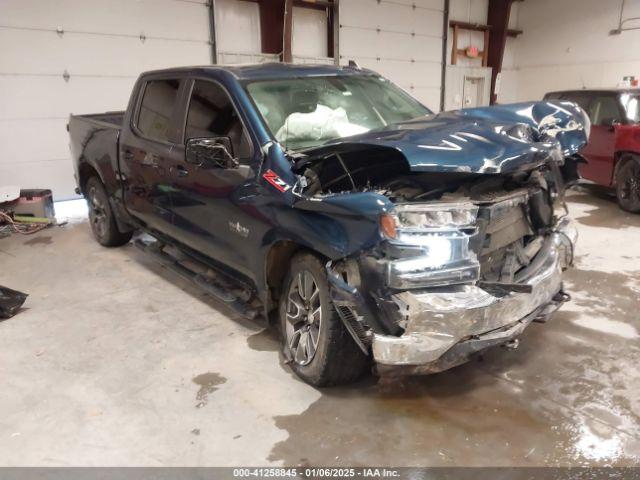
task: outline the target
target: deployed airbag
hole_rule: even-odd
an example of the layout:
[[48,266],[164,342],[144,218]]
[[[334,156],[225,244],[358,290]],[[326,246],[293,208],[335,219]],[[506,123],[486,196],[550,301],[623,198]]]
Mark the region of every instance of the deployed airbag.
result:
[[367,132],[367,128],[361,126],[350,122],[344,109],[340,107],[333,109],[319,103],[314,111],[307,113],[303,113],[295,112],[288,116],[283,125],[276,134],[276,138],[279,142],[286,143],[290,141],[311,141],[326,140],[338,137],[345,137],[362,133]]

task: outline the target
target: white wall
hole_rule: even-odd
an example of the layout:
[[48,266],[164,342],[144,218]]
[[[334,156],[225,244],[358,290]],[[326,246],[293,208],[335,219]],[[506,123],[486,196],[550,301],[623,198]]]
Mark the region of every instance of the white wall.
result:
[[[502,87],[498,97],[500,102],[533,100],[540,99],[547,92],[552,90],[587,87],[614,87],[626,75],[640,76],[640,30],[624,32],[620,35],[610,36],[608,32],[618,26],[620,1],[606,0],[528,0],[517,5],[516,17],[518,27],[525,32],[512,43],[514,60],[504,65]],[[627,0],[624,17],[640,16],[640,2],[636,0]],[[629,25],[640,26],[639,21]]]
[[349,60],[356,60],[360,66],[369,68],[380,73],[408,91],[434,111],[440,111],[441,74],[442,64],[443,13],[444,5],[443,0],[348,0],[340,2],[339,23],[339,52],[341,64],[347,64]]
[[[0,184],[15,184],[25,188],[51,188],[56,199],[74,197],[74,183],[66,127],[68,115],[125,109],[132,86],[141,71],[172,66],[210,63],[211,49],[209,42],[209,13],[205,1],[149,0],[1,0],[0,7]],[[63,77],[65,70],[71,75],[67,82]],[[55,31],[59,28],[65,31],[61,36]],[[141,32],[147,37],[143,43],[140,38]]]

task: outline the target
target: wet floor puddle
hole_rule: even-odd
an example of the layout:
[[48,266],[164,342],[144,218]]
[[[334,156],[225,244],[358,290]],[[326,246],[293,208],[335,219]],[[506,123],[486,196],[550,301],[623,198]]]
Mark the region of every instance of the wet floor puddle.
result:
[[207,405],[209,399],[209,395],[217,390],[218,386],[225,383],[226,379],[219,374],[214,372],[209,372],[198,375],[191,380],[200,387],[196,395],[196,402],[197,400],[196,408],[201,408]]

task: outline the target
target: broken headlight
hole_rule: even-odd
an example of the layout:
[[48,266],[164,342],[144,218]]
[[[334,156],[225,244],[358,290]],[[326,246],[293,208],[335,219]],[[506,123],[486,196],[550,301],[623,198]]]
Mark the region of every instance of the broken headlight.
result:
[[405,258],[394,259],[388,263],[388,283],[391,288],[404,289],[472,282],[477,280],[479,275],[479,265],[476,254],[470,247],[470,240],[477,233],[476,222],[478,208],[474,205],[465,203],[443,204],[411,204],[397,205],[393,215],[381,220],[381,224],[389,224],[389,217],[393,218],[395,229],[385,228],[384,232],[392,232],[393,236],[388,235],[390,242],[400,247],[409,255]]

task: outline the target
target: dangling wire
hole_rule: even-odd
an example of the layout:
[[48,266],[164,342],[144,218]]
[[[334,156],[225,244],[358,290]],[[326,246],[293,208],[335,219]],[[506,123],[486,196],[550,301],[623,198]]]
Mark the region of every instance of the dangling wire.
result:
[[8,224],[7,227],[20,234],[27,235],[35,233],[44,229],[50,225],[47,223],[41,223],[35,224],[20,222],[16,221],[4,212],[0,212],[0,219]]

